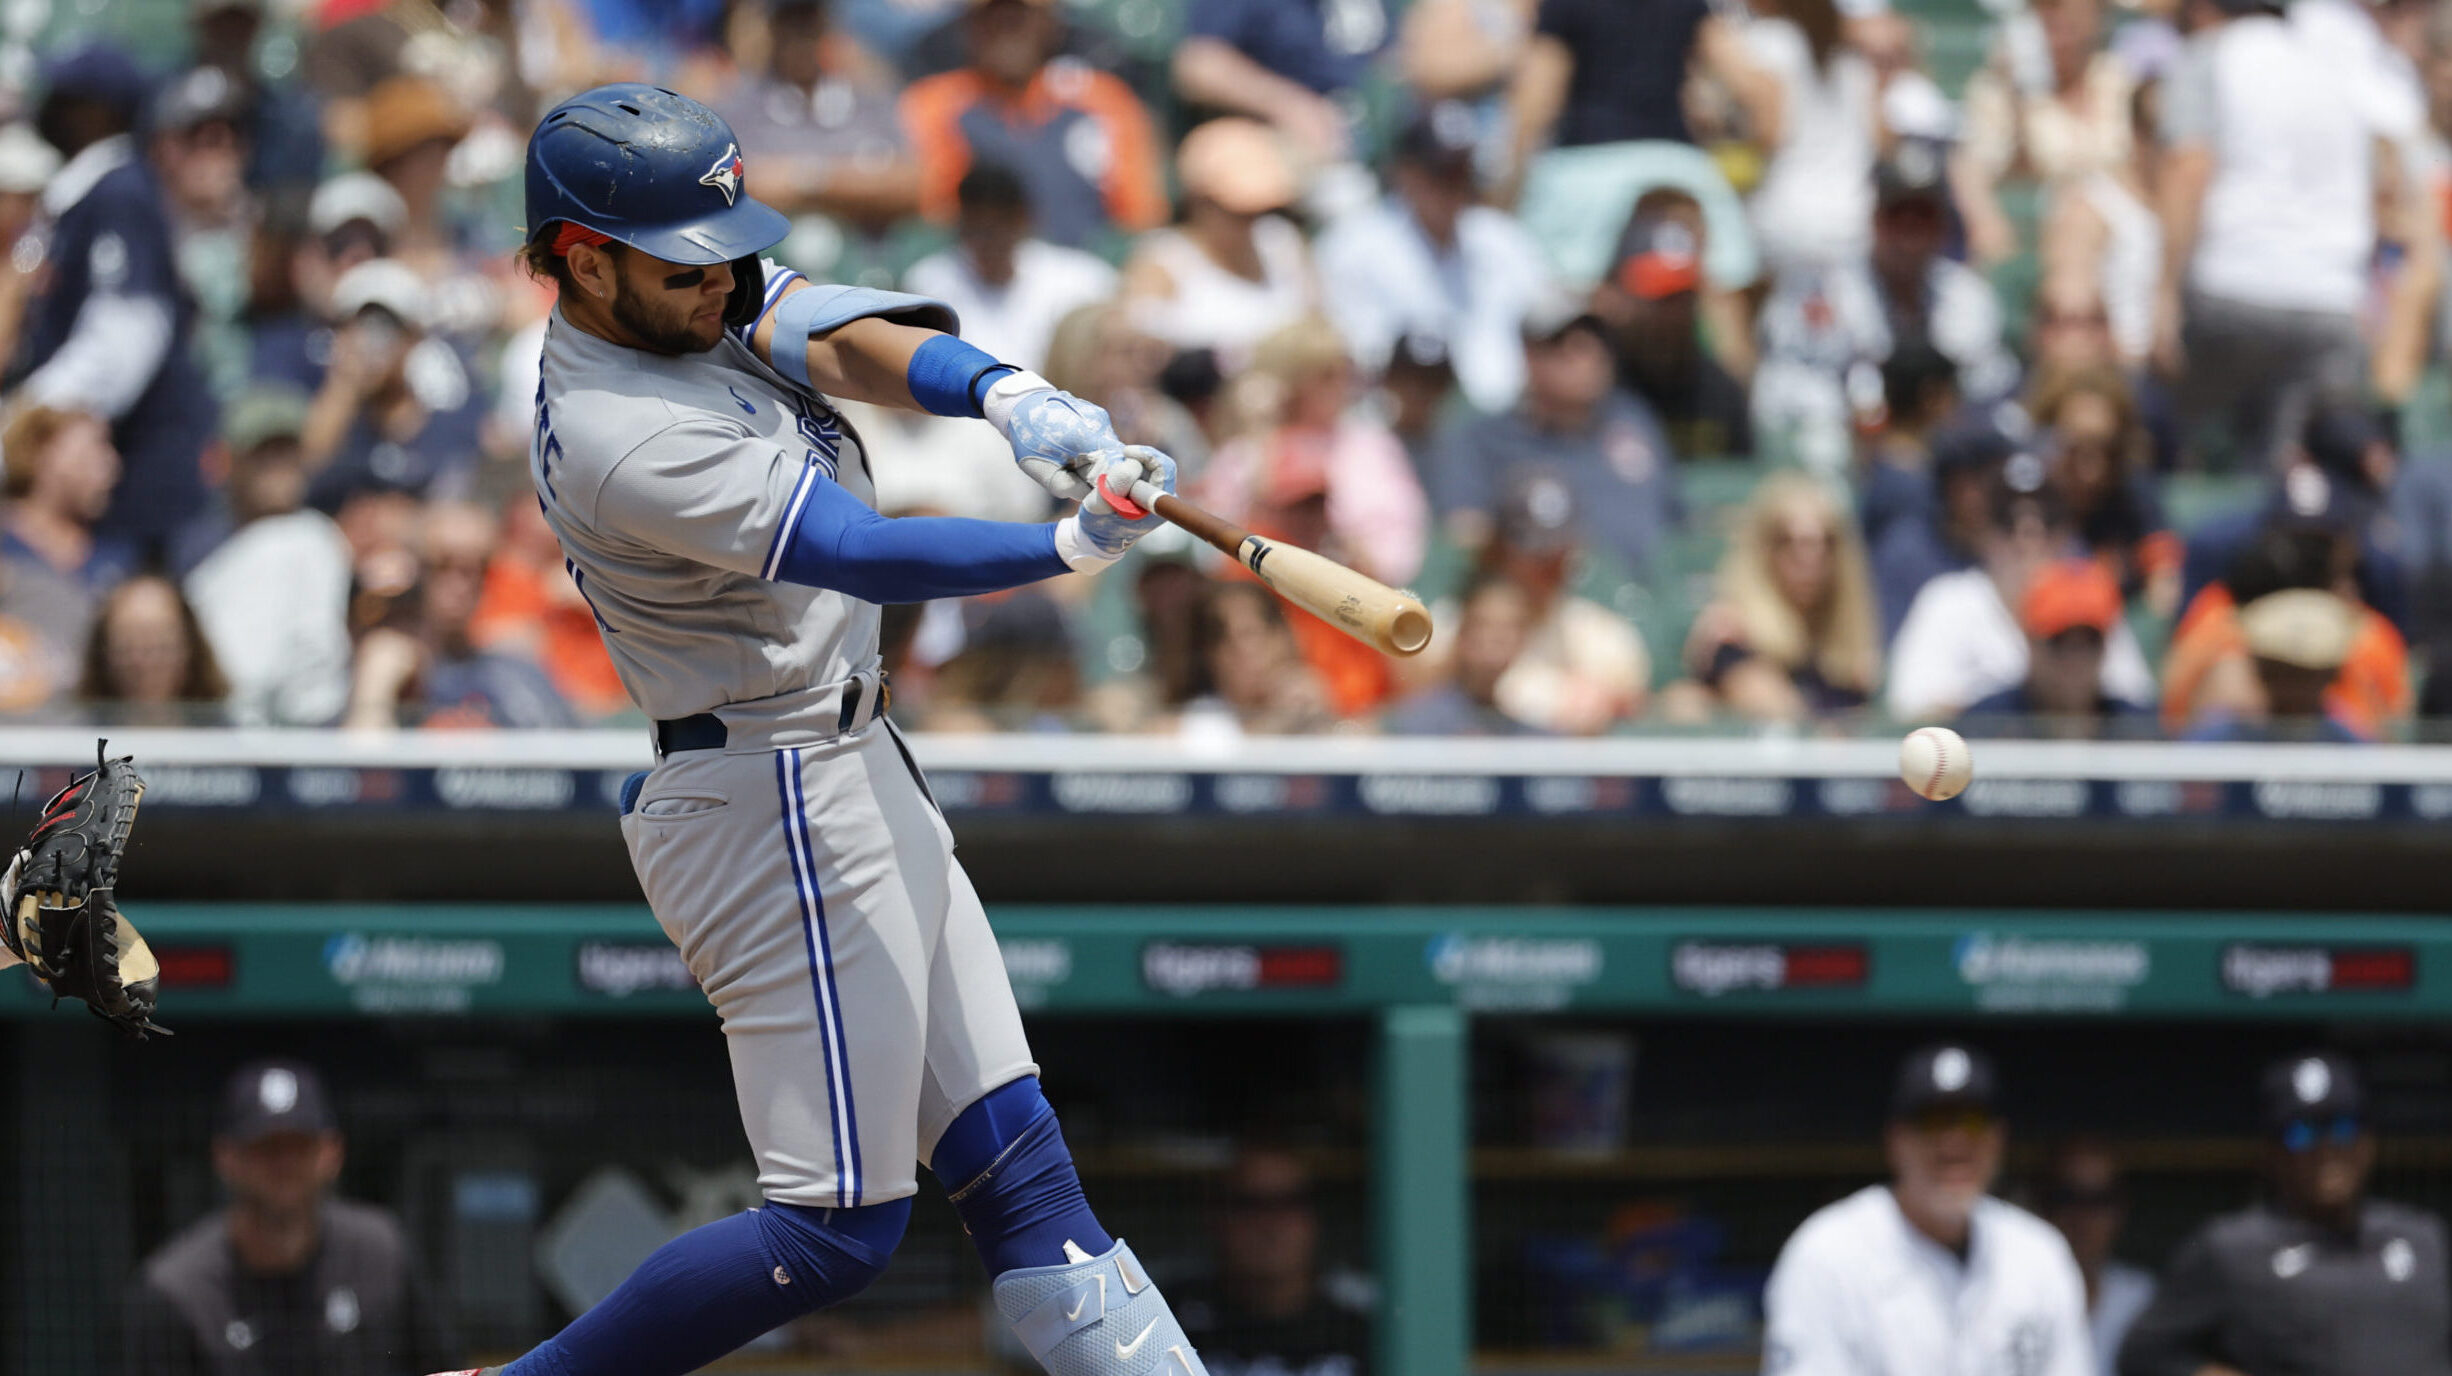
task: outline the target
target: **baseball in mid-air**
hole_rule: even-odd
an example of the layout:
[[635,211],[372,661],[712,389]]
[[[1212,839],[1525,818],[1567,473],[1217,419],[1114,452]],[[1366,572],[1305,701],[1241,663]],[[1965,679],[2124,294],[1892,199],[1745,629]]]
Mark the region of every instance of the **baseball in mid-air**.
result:
[[1968,745],[1961,736],[1946,727],[1926,726],[1909,733],[1902,742],[1900,756],[1900,775],[1909,788],[1926,799],[1938,801],[1955,797],[1966,788],[1972,778],[1972,759]]

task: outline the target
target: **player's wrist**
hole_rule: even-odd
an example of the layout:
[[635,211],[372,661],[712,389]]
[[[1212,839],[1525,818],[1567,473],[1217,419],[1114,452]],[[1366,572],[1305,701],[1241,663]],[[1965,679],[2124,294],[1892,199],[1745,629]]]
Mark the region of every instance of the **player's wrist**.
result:
[[1049,381],[1034,372],[1016,367],[992,378],[980,400],[980,414],[1010,442],[1013,438],[1012,430],[1015,413],[1022,401],[1032,395],[1059,390]]
[[1081,516],[1077,512],[1056,523],[1054,534],[1056,553],[1071,570],[1078,573],[1095,574],[1109,568],[1120,559],[1130,545],[1110,553],[1100,548],[1083,529]]

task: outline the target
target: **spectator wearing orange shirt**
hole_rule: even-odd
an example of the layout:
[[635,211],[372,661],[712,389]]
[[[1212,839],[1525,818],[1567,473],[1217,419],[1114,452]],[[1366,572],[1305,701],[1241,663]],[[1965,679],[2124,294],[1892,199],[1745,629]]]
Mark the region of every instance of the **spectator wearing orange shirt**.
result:
[[513,500],[505,504],[502,538],[486,568],[482,590],[470,626],[470,638],[480,648],[525,656],[541,665],[559,695],[581,717],[595,721],[623,712],[630,702],[604,646],[593,613],[563,568],[559,547],[533,500]]
[[2164,668],[2163,725],[2174,733],[2206,720],[2262,715],[2266,697],[2240,617],[2240,608],[2276,592],[2309,589],[2337,593],[2350,608],[2351,632],[2323,700],[2327,718],[2364,737],[2375,737],[2390,723],[2408,716],[2414,704],[2408,644],[2389,620],[2356,599],[2355,540],[2340,530],[2310,523],[2272,527],[2236,559],[2223,580],[2208,584],[2189,604],[2173,633]]
[[1167,209],[1153,127],[1145,106],[1121,79],[1070,60],[1055,60],[1063,23],[1052,0],[972,0],[963,24],[970,65],[912,83],[901,100],[901,117],[920,167],[922,212],[949,222],[957,209],[959,183],[976,160],[1014,168],[1028,187],[1037,232],[1052,242],[1077,248],[1115,230],[1136,231],[1161,223]]

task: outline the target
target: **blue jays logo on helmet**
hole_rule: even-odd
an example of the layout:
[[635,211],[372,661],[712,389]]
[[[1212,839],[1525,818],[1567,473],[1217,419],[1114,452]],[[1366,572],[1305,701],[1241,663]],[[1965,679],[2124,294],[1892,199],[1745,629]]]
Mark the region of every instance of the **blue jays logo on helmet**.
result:
[[736,146],[728,146],[726,150],[699,180],[703,184],[715,187],[722,192],[728,206],[736,201],[744,179],[744,166]]
[[614,83],[576,95],[547,113],[528,142],[526,174],[526,223],[532,236],[555,222],[576,223],[671,263],[695,264],[737,261],[781,242],[790,227],[784,215],[744,194],[744,169],[736,136],[723,119],[707,106],[677,93],[641,83]]

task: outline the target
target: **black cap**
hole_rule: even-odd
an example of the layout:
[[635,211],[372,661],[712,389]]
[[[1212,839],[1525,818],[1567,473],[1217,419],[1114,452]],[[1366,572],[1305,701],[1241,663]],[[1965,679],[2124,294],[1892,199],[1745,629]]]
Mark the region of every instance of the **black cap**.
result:
[[1429,327],[1405,330],[1393,343],[1388,366],[1392,369],[1402,367],[1418,370],[1453,373],[1453,363],[1448,341],[1440,331]]
[[1937,141],[1918,137],[1899,140],[1890,155],[1877,164],[1874,175],[1878,201],[1885,205],[1917,200],[1938,200],[1943,197],[1946,168],[1946,146]]
[[1933,438],[1931,444],[1933,473],[1937,480],[1945,476],[2007,465],[2020,451],[2015,440],[1987,421],[1981,419],[1951,425]]
[[278,1132],[321,1134],[338,1130],[320,1077],[306,1064],[286,1058],[249,1063],[233,1076],[225,1090],[216,1129],[217,1136],[247,1143]]
[[43,65],[41,73],[45,99],[62,98],[87,100],[103,104],[132,120],[145,99],[148,81],[143,69],[124,50],[106,42],[93,42],[52,58]]
[[1472,107],[1459,100],[1441,100],[1422,109],[1410,119],[1397,140],[1394,151],[1399,160],[1455,176],[1471,172],[1481,133],[1480,123]]
[[2306,421],[2301,441],[2311,459],[2333,477],[2370,489],[2372,480],[2364,465],[2367,455],[2376,444],[2388,442],[2384,431],[2371,413],[2357,406],[2339,405],[2320,408]]
[[1508,487],[1498,507],[1496,523],[1500,540],[1510,549],[1527,554],[1550,554],[1572,549],[1577,543],[1575,493],[1563,477],[1544,468],[1525,473]]
[[2327,1052],[2311,1052],[2287,1057],[2268,1066],[2263,1076],[2260,1094],[2263,1119],[2268,1130],[2278,1130],[2295,1119],[2363,1116],[2365,1100],[2362,1082],[2354,1066],[2344,1058]]
[[1938,1107],[1964,1107],[1990,1111],[1995,1107],[1996,1080],[1992,1062],[1982,1051],[1959,1043],[1943,1043],[1914,1051],[1900,1064],[1891,1097],[1890,1116],[1893,1121],[1904,1120]]

